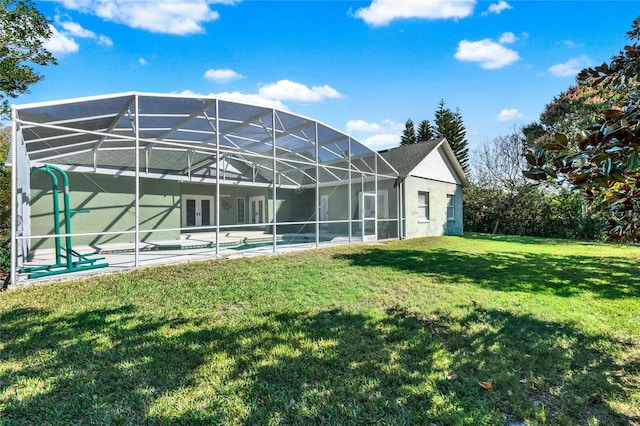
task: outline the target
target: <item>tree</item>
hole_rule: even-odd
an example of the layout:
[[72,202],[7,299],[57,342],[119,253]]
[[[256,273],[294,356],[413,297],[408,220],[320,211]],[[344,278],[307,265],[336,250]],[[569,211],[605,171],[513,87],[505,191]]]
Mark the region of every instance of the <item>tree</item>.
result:
[[445,102],[441,99],[438,109],[435,113],[435,118],[436,130],[427,119],[420,122],[417,133],[416,133],[413,121],[409,118],[405,124],[405,128],[401,137],[400,145],[406,145],[431,140],[437,137],[442,137],[446,138],[457,158],[465,173],[469,173],[469,161],[468,142],[466,139],[466,130],[464,126],[462,116],[458,108],[455,112],[445,107]]
[[0,271],[8,271],[10,264],[10,253],[9,241],[11,214],[10,205],[11,207],[11,193],[10,170],[4,166],[8,154],[10,137],[10,127],[0,127]]
[[31,65],[44,66],[57,63],[56,60],[43,44],[52,34],[49,25],[49,20],[36,10],[31,0],[0,0],[0,117],[5,116],[9,113],[9,102],[7,97],[13,98],[28,92],[28,87],[41,80],[43,76],[35,71]]
[[473,184],[485,190],[488,194],[492,194],[489,199],[485,200],[485,204],[493,205],[494,225],[491,232],[495,234],[507,215],[520,204],[521,200],[530,192],[533,186],[523,175],[522,170],[527,165],[523,155],[524,149],[524,140],[520,133],[514,130],[511,134],[499,136],[487,143],[475,153],[473,165]]
[[428,120],[424,120],[420,122],[416,136],[416,142],[423,142],[434,139],[435,135],[434,130],[431,124]]
[[465,231],[491,233],[495,226],[497,214],[501,215],[499,234],[554,238],[592,240],[600,238],[598,226],[594,220],[582,215],[583,201],[579,195],[566,189],[561,189],[556,192],[550,192],[536,186],[531,187],[527,192],[526,197],[519,197],[514,204],[512,209],[499,211],[500,206],[504,203],[507,196],[504,192],[498,190],[485,188],[473,184],[469,187],[464,189],[464,217]]
[[401,137],[400,145],[405,145],[414,144],[417,142],[416,138],[416,134],[413,122],[410,117],[405,124],[405,128]]
[[525,126],[522,131],[526,138],[526,144],[531,150],[536,150],[548,143],[553,143],[555,133],[560,132],[573,137],[583,129],[597,124],[596,118],[599,112],[613,105],[611,100],[607,98],[603,90],[584,85],[571,85],[568,90],[562,92],[546,105],[538,121]]
[[469,161],[468,142],[466,139],[466,130],[463,123],[462,116],[458,108],[455,112],[445,107],[445,102],[441,99],[438,109],[435,113],[435,121],[438,134],[442,137],[446,138],[455,154],[457,159],[466,174],[469,172]]
[[538,180],[558,178],[568,181],[584,198],[590,210],[606,220],[605,232],[610,239],[636,243],[640,241],[640,128],[638,124],[640,117],[640,81],[639,77],[640,63],[640,16],[633,21],[632,30],[627,33],[632,44],[628,45],[608,63],[581,71],[578,76],[579,85],[601,92],[614,103],[600,114],[596,126],[586,127],[572,135],[560,132],[555,133],[553,141],[546,143],[538,150],[528,152],[526,157],[531,169],[524,172],[527,177]]
[[525,138],[520,131],[515,130],[510,134],[496,137],[474,153],[472,164],[471,185],[463,190],[465,229],[478,232],[545,237],[591,239],[596,238],[598,229],[593,220],[582,214],[583,201],[578,195],[562,188],[544,188],[534,184],[523,176],[522,169],[526,163],[523,154]]

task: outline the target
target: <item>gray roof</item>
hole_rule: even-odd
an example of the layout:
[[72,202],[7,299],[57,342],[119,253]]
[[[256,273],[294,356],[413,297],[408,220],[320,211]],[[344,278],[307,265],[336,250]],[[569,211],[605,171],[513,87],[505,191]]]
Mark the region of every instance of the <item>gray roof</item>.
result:
[[469,184],[464,171],[458,161],[446,138],[442,137],[437,139],[402,146],[378,152],[399,174],[401,178],[405,178],[410,175],[417,166],[432,152],[437,149],[442,148],[451,165],[457,174],[460,181],[463,186],[468,186]]
[[417,166],[420,162],[443,142],[446,138],[439,138],[413,144],[406,145],[378,152],[391,165],[396,169],[401,177],[407,177]]

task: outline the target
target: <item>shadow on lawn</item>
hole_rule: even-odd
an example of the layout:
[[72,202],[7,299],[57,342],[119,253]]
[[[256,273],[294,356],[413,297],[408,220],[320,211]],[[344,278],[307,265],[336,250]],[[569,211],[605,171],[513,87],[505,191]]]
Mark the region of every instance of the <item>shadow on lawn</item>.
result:
[[[333,310],[311,313],[267,313],[259,324],[233,324],[208,325],[210,318],[185,318],[149,319],[128,305],[117,309],[91,311],[60,317],[35,309],[16,309],[0,316],[0,364],[4,371],[0,379],[0,416],[5,424],[113,424],[372,424],[503,424],[506,419],[535,420],[561,424],[584,424],[595,418],[602,424],[628,424],[608,403],[613,399],[627,401],[640,366],[635,359],[624,365],[615,365],[609,354],[612,347],[621,348],[625,344],[582,334],[573,328],[494,310],[471,309],[460,319],[441,314],[427,319],[398,308],[376,316]],[[497,390],[490,393],[477,384],[487,380],[494,381]]]
[[600,297],[613,299],[624,297],[640,297],[640,268],[638,262],[627,259],[611,257],[583,256],[565,256],[522,252],[500,253],[490,252],[476,254],[444,249],[417,250],[372,248],[355,253],[341,254],[334,256],[339,259],[346,259],[356,266],[383,267],[423,274],[431,274],[445,281],[456,282],[462,280],[469,280],[473,283],[493,290],[506,291],[524,291],[550,294],[566,297],[585,291],[589,291]]

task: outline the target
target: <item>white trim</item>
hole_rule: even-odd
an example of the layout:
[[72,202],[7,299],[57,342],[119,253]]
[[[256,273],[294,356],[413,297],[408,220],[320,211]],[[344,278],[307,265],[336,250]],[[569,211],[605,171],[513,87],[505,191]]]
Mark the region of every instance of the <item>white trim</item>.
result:
[[139,267],[140,236],[140,163],[140,146],[139,123],[139,101],[138,96],[135,96],[134,104],[135,112],[135,191],[135,209],[134,213],[135,221],[135,267]]
[[[246,208],[247,204],[247,201],[245,197],[236,197],[236,223],[239,224],[246,224],[246,220],[247,212]],[[239,220],[240,216],[239,215],[240,210],[239,201],[242,200],[242,221]]]
[[[265,212],[266,214],[266,196],[262,195],[255,196],[249,196],[249,220],[246,224],[264,224],[266,219]],[[256,202],[256,206],[258,206],[258,210],[257,208],[254,212],[253,205],[254,200]],[[260,201],[262,201],[262,208],[260,212],[259,209]],[[258,217],[256,221],[254,221],[256,213]],[[262,221],[259,220],[262,215]]]
[[[447,197],[446,212],[446,218],[448,222],[451,222],[456,221],[456,210],[455,206],[456,202],[456,198],[455,194],[447,194],[446,197]],[[453,214],[449,216],[449,210],[451,207]]]
[[[417,211],[417,217],[418,223],[426,223],[431,220],[430,191],[424,191],[418,190]],[[425,193],[426,199],[424,203],[420,203],[420,195]],[[426,206],[426,217],[421,216],[421,213],[424,212]]]
[[[215,218],[212,209],[215,209],[215,197],[210,195],[182,194],[181,197],[181,224],[183,229],[191,227],[210,227],[214,226]],[[187,200],[191,200],[195,201],[195,221],[194,225],[189,225],[187,222]],[[210,223],[206,225],[202,224],[203,211],[202,210],[202,201],[209,201],[210,203],[209,219]]]
[[[359,201],[360,217],[362,229],[362,235],[363,241],[374,241],[378,239],[377,225],[378,221],[377,214],[377,193],[365,192],[364,191],[359,194]],[[365,207],[365,199],[368,197],[373,198],[373,206],[374,208],[372,214],[367,214]],[[373,234],[366,234],[366,222],[373,222]]]
[[12,161],[11,184],[11,229],[10,233],[11,237],[10,244],[10,264],[9,279],[12,284],[16,282],[17,266],[17,184],[18,166],[20,163],[17,158],[17,132],[16,113],[15,109],[12,109],[12,129],[11,152]]

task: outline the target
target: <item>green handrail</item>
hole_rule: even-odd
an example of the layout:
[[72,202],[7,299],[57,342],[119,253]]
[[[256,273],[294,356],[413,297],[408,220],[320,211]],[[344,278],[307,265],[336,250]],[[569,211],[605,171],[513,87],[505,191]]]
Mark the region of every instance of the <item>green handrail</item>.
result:
[[[34,278],[80,271],[84,270],[102,268],[109,265],[106,263],[95,263],[99,260],[103,260],[105,258],[93,258],[88,255],[83,255],[76,252],[72,249],[71,225],[71,215],[77,213],[87,213],[91,210],[75,210],[70,208],[70,200],[69,179],[67,173],[57,166],[47,164],[37,169],[48,174],[52,181],[53,208],[55,240],[55,259],[56,263],[52,265],[36,266],[22,269],[21,272],[30,272],[29,278]],[[61,232],[60,221],[60,209],[59,200],[60,182],[55,172],[57,172],[62,178],[63,190],[63,199],[64,207],[62,212],[64,216],[65,236],[65,253],[62,255],[62,246],[60,236]],[[77,260],[73,261],[76,256]]]

